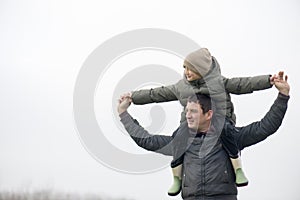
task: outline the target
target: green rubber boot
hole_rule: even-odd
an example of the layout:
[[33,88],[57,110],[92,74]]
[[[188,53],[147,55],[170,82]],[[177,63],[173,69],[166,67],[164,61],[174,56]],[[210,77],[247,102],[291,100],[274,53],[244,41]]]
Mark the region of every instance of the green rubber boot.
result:
[[243,168],[238,168],[236,171],[236,183],[237,187],[247,186],[248,184],[248,180],[245,175],[242,169]]
[[175,196],[179,194],[181,190],[181,184],[182,182],[180,178],[176,176],[174,176],[173,183],[169,190],[168,191],[168,195],[173,196]]

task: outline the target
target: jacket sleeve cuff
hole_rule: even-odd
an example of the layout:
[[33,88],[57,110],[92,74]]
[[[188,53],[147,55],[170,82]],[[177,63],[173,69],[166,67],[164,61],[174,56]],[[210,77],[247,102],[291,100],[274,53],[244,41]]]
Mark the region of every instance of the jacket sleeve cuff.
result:
[[277,100],[283,102],[288,102],[288,101],[290,98],[289,94],[288,96],[283,94],[279,92],[278,95]]
[[137,105],[141,105],[151,103],[153,103],[153,101],[150,96],[151,96],[150,93],[151,90],[149,89],[143,89],[145,90],[134,91],[130,92],[132,93],[131,99],[132,97],[132,102]]
[[265,86],[266,88],[270,88],[273,87],[273,86],[270,81],[270,78],[273,76],[269,74],[267,75],[263,75],[263,77],[264,77],[268,80],[264,83],[266,83]]
[[260,76],[256,76],[252,77],[251,82],[252,80],[252,87],[253,91],[255,91],[271,88],[273,86],[270,82],[270,79],[271,75],[258,75]]

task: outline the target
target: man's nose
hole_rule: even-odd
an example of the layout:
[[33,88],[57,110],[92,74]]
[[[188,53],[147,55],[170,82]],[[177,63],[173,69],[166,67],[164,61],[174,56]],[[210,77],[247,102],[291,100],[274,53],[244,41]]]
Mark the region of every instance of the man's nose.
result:
[[190,113],[188,112],[186,112],[186,118],[190,118]]

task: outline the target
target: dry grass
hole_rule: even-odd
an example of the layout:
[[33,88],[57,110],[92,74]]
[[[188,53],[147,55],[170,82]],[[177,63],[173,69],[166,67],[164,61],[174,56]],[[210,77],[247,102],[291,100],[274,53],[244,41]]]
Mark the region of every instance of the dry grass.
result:
[[0,191],[0,200],[127,200],[123,198],[115,199],[117,198],[100,197],[99,195],[93,194],[88,194],[82,195],[69,193],[59,192],[55,192],[51,190],[42,190],[38,191],[30,192],[26,191],[24,192],[4,191]]

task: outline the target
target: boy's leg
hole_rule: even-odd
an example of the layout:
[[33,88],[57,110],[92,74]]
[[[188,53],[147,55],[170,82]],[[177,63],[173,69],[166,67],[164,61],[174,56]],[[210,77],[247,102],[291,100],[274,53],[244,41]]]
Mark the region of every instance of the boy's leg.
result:
[[248,180],[245,175],[242,169],[242,165],[241,158],[239,155],[238,158],[230,158],[231,160],[232,165],[234,169],[236,176],[236,184],[238,187],[247,186],[248,184]]
[[222,131],[221,138],[222,143],[225,150],[228,154],[230,158],[236,177],[236,185],[239,187],[248,185],[248,180],[245,175],[242,168],[241,158],[239,154],[239,151],[233,136],[233,133],[236,131],[233,123],[227,119],[225,122],[225,123],[224,127]]
[[171,165],[173,176],[173,183],[169,189],[168,191],[168,195],[173,196],[175,196],[179,194],[181,190],[182,180],[182,162],[183,164],[184,155],[182,154],[183,150],[178,144],[173,147],[173,159],[171,163]]
[[174,136],[172,147],[173,147],[172,152],[173,150],[173,159],[171,163],[171,165],[173,176],[173,183],[169,190],[168,191],[168,195],[173,196],[175,196],[180,193],[181,189],[182,179],[182,165],[184,157],[184,154],[186,150],[187,146],[187,140],[189,136],[189,130],[185,121],[184,123],[181,123],[177,130],[173,133],[173,138]]
[[168,195],[173,196],[175,196],[179,194],[181,190],[182,178],[182,164],[181,164],[177,166],[173,168],[172,167],[173,179],[173,183],[171,187],[170,187],[168,191]]

